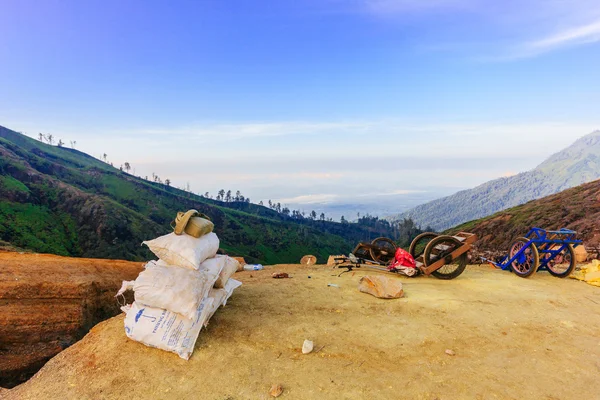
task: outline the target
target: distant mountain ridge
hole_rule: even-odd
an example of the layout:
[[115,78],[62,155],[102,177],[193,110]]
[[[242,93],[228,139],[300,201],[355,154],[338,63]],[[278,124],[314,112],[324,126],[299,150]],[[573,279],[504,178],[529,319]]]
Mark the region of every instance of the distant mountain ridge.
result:
[[474,188],[458,192],[452,195],[429,202],[411,209],[399,215],[396,219],[411,218],[421,227],[430,226],[436,230],[441,231],[465,222],[485,217],[499,211],[556,193],[600,178],[600,129],[575,141],[572,145],[550,157],[533,170],[521,173],[514,176],[492,180]]
[[478,239],[475,246],[476,254],[506,255],[511,243],[518,237],[524,236],[532,226],[550,230],[557,230],[561,228],[571,229],[577,232],[577,238],[582,240],[589,251],[599,248],[600,242],[600,180],[596,180],[518,206],[510,208],[481,219],[471,221],[449,229],[446,233],[453,234],[463,230],[477,234]]
[[169,224],[179,210],[196,209],[211,217],[221,241],[222,250],[232,255],[245,256],[247,261],[273,264],[298,262],[303,255],[314,254],[323,262],[331,254],[341,254],[349,252],[357,242],[391,235],[390,225],[386,220],[371,226],[290,217],[259,205],[243,202],[223,202],[202,197],[170,186],[136,177],[75,149],[52,146],[0,126],[0,241],[7,242],[14,246],[39,252],[63,255],[134,260],[149,260],[153,255],[144,247],[140,246],[141,242],[170,232]]

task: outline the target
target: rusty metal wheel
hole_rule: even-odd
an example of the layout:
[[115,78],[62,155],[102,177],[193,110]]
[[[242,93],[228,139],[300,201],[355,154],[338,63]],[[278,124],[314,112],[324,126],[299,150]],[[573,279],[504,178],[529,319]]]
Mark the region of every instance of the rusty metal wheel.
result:
[[423,254],[427,245],[432,239],[436,238],[439,234],[432,232],[424,232],[415,237],[411,243],[409,249],[409,253],[416,259]]
[[397,247],[395,243],[391,239],[383,237],[375,238],[371,243],[372,246],[369,251],[372,259],[383,264],[387,264],[391,262],[394,258]]
[[[427,245],[424,252],[423,259],[425,267],[428,267],[440,259],[448,258],[452,252],[462,246],[464,244],[452,236],[442,235],[431,240]],[[454,260],[449,260],[441,267],[431,273],[434,276],[439,279],[449,280],[457,277],[465,270],[467,263],[467,253],[464,253]]]

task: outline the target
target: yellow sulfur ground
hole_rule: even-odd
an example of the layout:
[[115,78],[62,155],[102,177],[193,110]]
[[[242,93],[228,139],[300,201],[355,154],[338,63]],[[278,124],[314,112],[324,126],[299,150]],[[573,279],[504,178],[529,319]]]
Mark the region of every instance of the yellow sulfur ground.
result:
[[600,287],[600,260],[593,260],[591,263],[580,266],[570,275],[571,278],[583,281],[591,285]]

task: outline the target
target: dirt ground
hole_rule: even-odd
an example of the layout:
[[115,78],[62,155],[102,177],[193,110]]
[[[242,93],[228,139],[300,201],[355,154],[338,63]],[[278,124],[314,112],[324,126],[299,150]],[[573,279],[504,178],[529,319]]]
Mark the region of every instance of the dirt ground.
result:
[[[356,290],[360,277],[372,272],[363,271],[336,276],[338,271],[325,266],[279,265],[256,272],[238,272],[234,277],[245,284],[235,292],[229,303],[214,316],[208,328],[200,334],[194,355],[189,361],[180,360],[176,355],[147,347],[126,338],[123,328],[123,317],[119,316],[99,324],[81,341],[54,357],[34,378],[12,390],[0,392],[0,397],[11,399],[267,399],[271,384],[280,384],[285,389],[281,398],[304,399],[600,399],[600,289],[572,279],[557,279],[542,271],[527,280],[487,266],[470,266],[458,279],[447,281],[424,277],[401,278],[405,286],[405,299],[381,300]],[[306,356],[300,353],[304,339],[314,340],[316,350]],[[271,272],[288,272],[292,279],[272,280]],[[340,288],[328,287],[328,283],[338,284]],[[445,354],[451,349],[456,355]]]

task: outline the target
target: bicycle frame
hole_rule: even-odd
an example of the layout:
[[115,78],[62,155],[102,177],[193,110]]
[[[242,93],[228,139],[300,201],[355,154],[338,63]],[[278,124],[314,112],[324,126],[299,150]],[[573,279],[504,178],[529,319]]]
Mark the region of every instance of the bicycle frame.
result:
[[509,269],[514,261],[523,262],[526,256],[525,252],[529,246],[529,243],[533,243],[536,247],[540,255],[540,264],[537,270],[546,269],[549,262],[553,261],[555,257],[563,251],[567,246],[572,245],[574,248],[583,243],[581,240],[576,239],[577,232],[563,228],[555,231],[551,231],[534,227],[528,233],[525,237],[528,241],[528,244],[524,246],[515,254],[510,258],[508,254],[498,262],[483,258],[482,259],[498,268],[505,270]]

